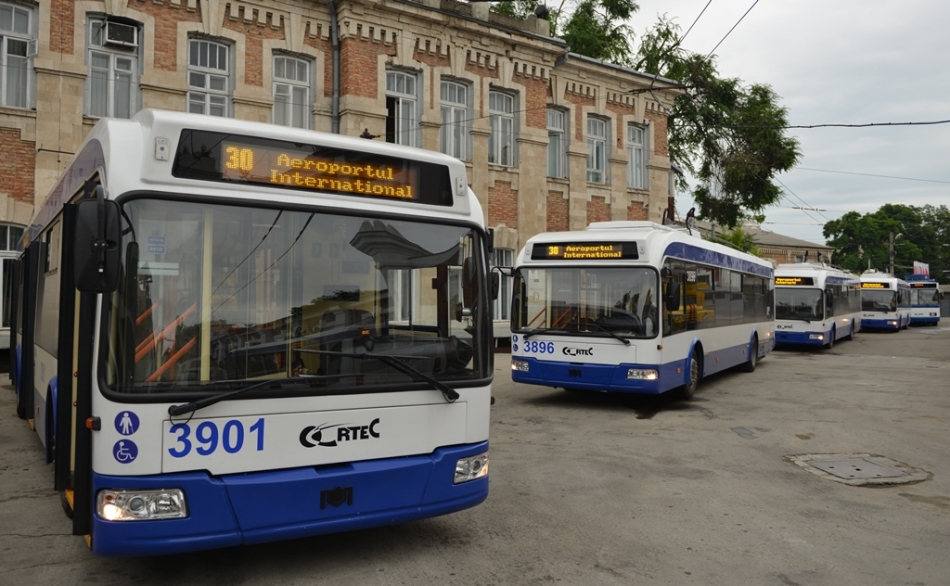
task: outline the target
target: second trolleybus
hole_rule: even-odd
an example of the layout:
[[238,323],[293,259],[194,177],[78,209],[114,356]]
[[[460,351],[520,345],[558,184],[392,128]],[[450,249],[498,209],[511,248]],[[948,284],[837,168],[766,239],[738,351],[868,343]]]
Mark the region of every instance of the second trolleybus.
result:
[[392,524],[463,510],[481,503],[488,495],[488,439],[493,355],[487,284],[489,243],[480,205],[468,185],[464,163],[437,153],[311,131],[199,115],[143,110],[130,120],[101,120],[30,225],[21,259],[15,343],[19,349],[18,412],[34,423],[77,535],[85,535],[95,554],[152,555],[255,543]]
[[775,272],[776,308],[776,343],[831,347],[840,339],[850,340],[861,327],[861,301],[860,278],[852,273],[820,263],[804,262],[777,265]]
[[899,331],[908,327],[911,320],[911,289],[907,282],[889,273],[884,273],[871,269],[866,271],[860,276],[861,286],[861,311],[862,328],[872,330]]
[[576,390],[656,394],[678,389],[685,398],[692,398],[702,377],[739,365],[750,371],[774,347],[773,270],[770,262],[667,226],[646,222],[620,221],[593,223],[584,231],[543,233],[528,239],[515,264],[512,310],[512,379],[517,382]]

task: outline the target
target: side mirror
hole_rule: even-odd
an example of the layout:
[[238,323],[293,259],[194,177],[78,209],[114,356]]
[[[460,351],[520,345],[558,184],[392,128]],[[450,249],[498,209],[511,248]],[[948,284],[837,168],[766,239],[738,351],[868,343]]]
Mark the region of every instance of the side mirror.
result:
[[826,291],[825,294],[825,300],[826,308],[828,309],[832,309],[834,305],[834,299],[833,295],[831,291]]
[[671,280],[667,288],[667,292],[664,302],[665,300],[666,309],[671,312],[680,310],[680,283]]
[[491,287],[490,295],[492,300],[497,300],[500,289],[500,276],[498,272],[493,271],[491,272],[490,289]]
[[95,293],[106,293],[117,290],[120,271],[120,251],[119,244],[121,237],[119,205],[113,200],[104,200],[102,186],[97,186],[95,199],[82,200],[77,206],[74,257],[76,288],[82,292]]

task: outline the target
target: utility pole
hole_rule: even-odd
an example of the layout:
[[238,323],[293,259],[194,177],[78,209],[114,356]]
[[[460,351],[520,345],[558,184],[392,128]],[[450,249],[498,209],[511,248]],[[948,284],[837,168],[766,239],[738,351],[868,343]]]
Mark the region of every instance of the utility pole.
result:
[[894,275],[895,265],[895,241],[902,237],[902,233],[899,233],[895,236],[894,232],[889,232],[889,270],[890,274]]

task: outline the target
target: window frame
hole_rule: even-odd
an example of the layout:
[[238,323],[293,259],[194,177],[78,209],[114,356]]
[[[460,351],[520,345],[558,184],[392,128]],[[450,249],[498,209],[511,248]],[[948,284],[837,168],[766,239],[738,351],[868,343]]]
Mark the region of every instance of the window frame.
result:
[[[422,80],[417,72],[399,69],[387,69],[386,74],[386,103],[387,109],[386,132],[386,142],[407,146],[417,147],[421,146],[420,108],[422,89]],[[405,80],[404,89],[400,90],[398,86],[400,80]],[[410,79],[412,83],[412,91],[407,91]]]
[[[440,112],[442,123],[440,130],[440,152],[457,158],[464,161],[471,161],[471,151],[472,89],[471,85],[454,79],[444,78],[440,80]],[[459,92],[464,92],[464,100],[446,100],[446,88],[454,88]],[[451,114],[448,121],[446,115],[448,111]],[[462,118],[457,118],[460,113]]]
[[[32,106],[34,96],[32,62],[36,52],[36,45],[37,41],[35,31],[34,12],[32,8],[9,2],[0,2],[0,8],[10,9],[12,29],[0,29],[0,106],[10,108],[27,109]],[[8,99],[10,91],[9,73],[15,66],[10,64],[11,57],[22,60],[25,70],[21,79],[23,85],[22,100],[13,101]],[[11,42],[22,43],[24,47],[24,54],[11,56],[9,47]],[[26,18],[25,31],[17,29],[17,14]]]
[[[565,179],[569,177],[568,150],[570,142],[569,123],[569,113],[562,109],[548,106],[547,111],[547,125],[548,137],[547,160],[547,175],[552,178]],[[560,127],[552,119],[552,115],[560,118]]]
[[[649,179],[648,162],[649,158],[648,141],[648,127],[633,123],[627,123],[627,154],[628,158],[627,169],[627,187],[635,189],[649,189]],[[639,142],[635,140],[635,133],[641,134]]]
[[[587,139],[588,151],[586,177],[588,183],[607,185],[609,181],[608,166],[609,120],[603,117],[595,115],[587,115]],[[591,124],[599,124],[603,126],[603,135],[595,135]]]
[[[192,37],[188,39],[187,65],[186,70],[188,90],[186,98],[186,112],[229,118],[232,113],[232,83],[231,70],[232,48],[229,44],[216,40]],[[200,47],[203,43],[209,47],[207,53],[210,62],[210,47],[218,48],[216,62],[221,58],[221,49],[224,50],[224,62],[225,68],[213,67],[209,65],[193,64],[193,51],[195,46]],[[215,76],[224,78],[224,90],[211,88],[211,82]],[[204,75],[205,86],[192,85],[193,75]],[[198,112],[192,109],[192,105],[199,103],[194,98],[203,94],[202,105],[202,111]],[[223,114],[215,114],[210,111],[216,106],[223,106]],[[224,104],[214,104],[211,99],[216,96],[224,98]],[[201,56],[200,51],[198,55],[199,61]]]
[[[274,102],[272,110],[272,123],[284,126],[307,129],[312,129],[313,125],[312,107],[313,103],[314,88],[311,80],[316,81],[313,72],[313,63],[309,60],[285,54],[274,52],[272,60],[272,91]],[[302,81],[277,74],[279,60],[284,61],[283,69],[286,73],[287,63],[293,63],[296,75],[302,71],[306,72],[307,79]],[[301,126],[294,118],[295,111],[294,90],[303,90],[305,101],[302,112],[298,111],[297,114],[302,114]],[[278,86],[288,86],[288,101],[282,102],[278,101]],[[279,120],[279,113],[282,108],[286,110],[282,115],[285,119]]]
[[[84,104],[83,111],[85,116],[100,118],[131,118],[140,108],[139,78],[141,53],[141,25],[137,23],[120,22],[124,25],[133,26],[137,29],[135,46],[124,48],[107,45],[102,36],[105,32],[105,24],[110,20],[104,15],[90,16],[86,32],[86,50],[85,54],[87,73],[84,89]],[[93,74],[95,69],[104,70],[93,65],[93,55],[105,56],[109,61],[105,77],[106,86],[105,91],[106,105],[104,114],[93,110],[94,103],[93,96],[97,79]],[[130,68],[125,72],[128,76],[128,104],[123,103],[128,109],[128,116],[116,116],[118,102],[117,95],[117,81],[118,71],[117,62],[122,59],[129,60]],[[95,42],[98,33],[99,41]]]
[[[517,119],[515,115],[516,94],[508,91],[493,88],[489,92],[489,115],[491,131],[489,138],[489,146],[488,163],[506,167],[517,167],[516,137],[517,127]],[[497,107],[497,98],[501,98],[506,109],[498,109]]]

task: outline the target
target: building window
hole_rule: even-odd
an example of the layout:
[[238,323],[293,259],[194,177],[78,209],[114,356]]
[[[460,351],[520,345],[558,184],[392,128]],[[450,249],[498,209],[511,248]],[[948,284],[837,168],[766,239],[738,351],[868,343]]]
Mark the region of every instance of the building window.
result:
[[548,176],[555,178],[568,178],[567,167],[567,154],[568,144],[567,117],[566,112],[558,109],[548,108],[547,112],[548,148]]
[[632,188],[643,189],[648,189],[647,156],[647,150],[646,139],[647,135],[645,127],[633,124],[629,124],[627,128],[627,153],[628,157],[627,172],[627,186]]
[[27,108],[29,104],[30,57],[35,53],[35,41],[31,36],[31,11],[23,7],[6,4],[0,4],[0,62],[0,102],[5,107]]
[[514,107],[515,99],[513,95],[497,91],[490,91],[489,96],[489,110],[491,130],[489,141],[489,163],[510,167],[515,165],[515,156],[514,149],[515,145],[514,134],[515,124]]
[[[493,320],[509,320],[510,316],[511,304],[513,281],[512,277],[504,273],[500,273],[500,284],[498,296],[494,302]],[[491,267],[509,267],[513,266],[514,251],[510,249],[494,249],[491,259]]]
[[462,160],[469,160],[470,149],[469,145],[470,135],[469,128],[471,117],[470,113],[469,86],[460,83],[451,81],[442,81],[440,93],[442,124],[440,135],[440,151]]
[[274,56],[273,77],[274,105],[272,121],[276,124],[301,128],[310,128],[310,97],[312,93],[310,85],[310,64],[304,60],[283,56]]
[[386,86],[387,95],[386,100],[387,107],[386,136],[387,142],[409,146],[418,146],[419,137],[418,124],[419,85],[416,74],[402,71],[387,71]]
[[102,19],[90,19],[87,62],[89,70],[86,82],[85,107],[86,115],[98,117],[130,118],[138,109],[137,89],[139,49],[138,44],[139,27],[136,25]]
[[608,142],[607,131],[607,121],[602,118],[591,116],[588,119],[588,137],[587,182],[606,184],[607,180],[606,164],[607,160],[607,146]]
[[219,43],[205,40],[191,39],[189,43],[189,57],[188,78],[189,90],[187,99],[189,112],[224,117],[229,117],[230,88],[228,47]]

